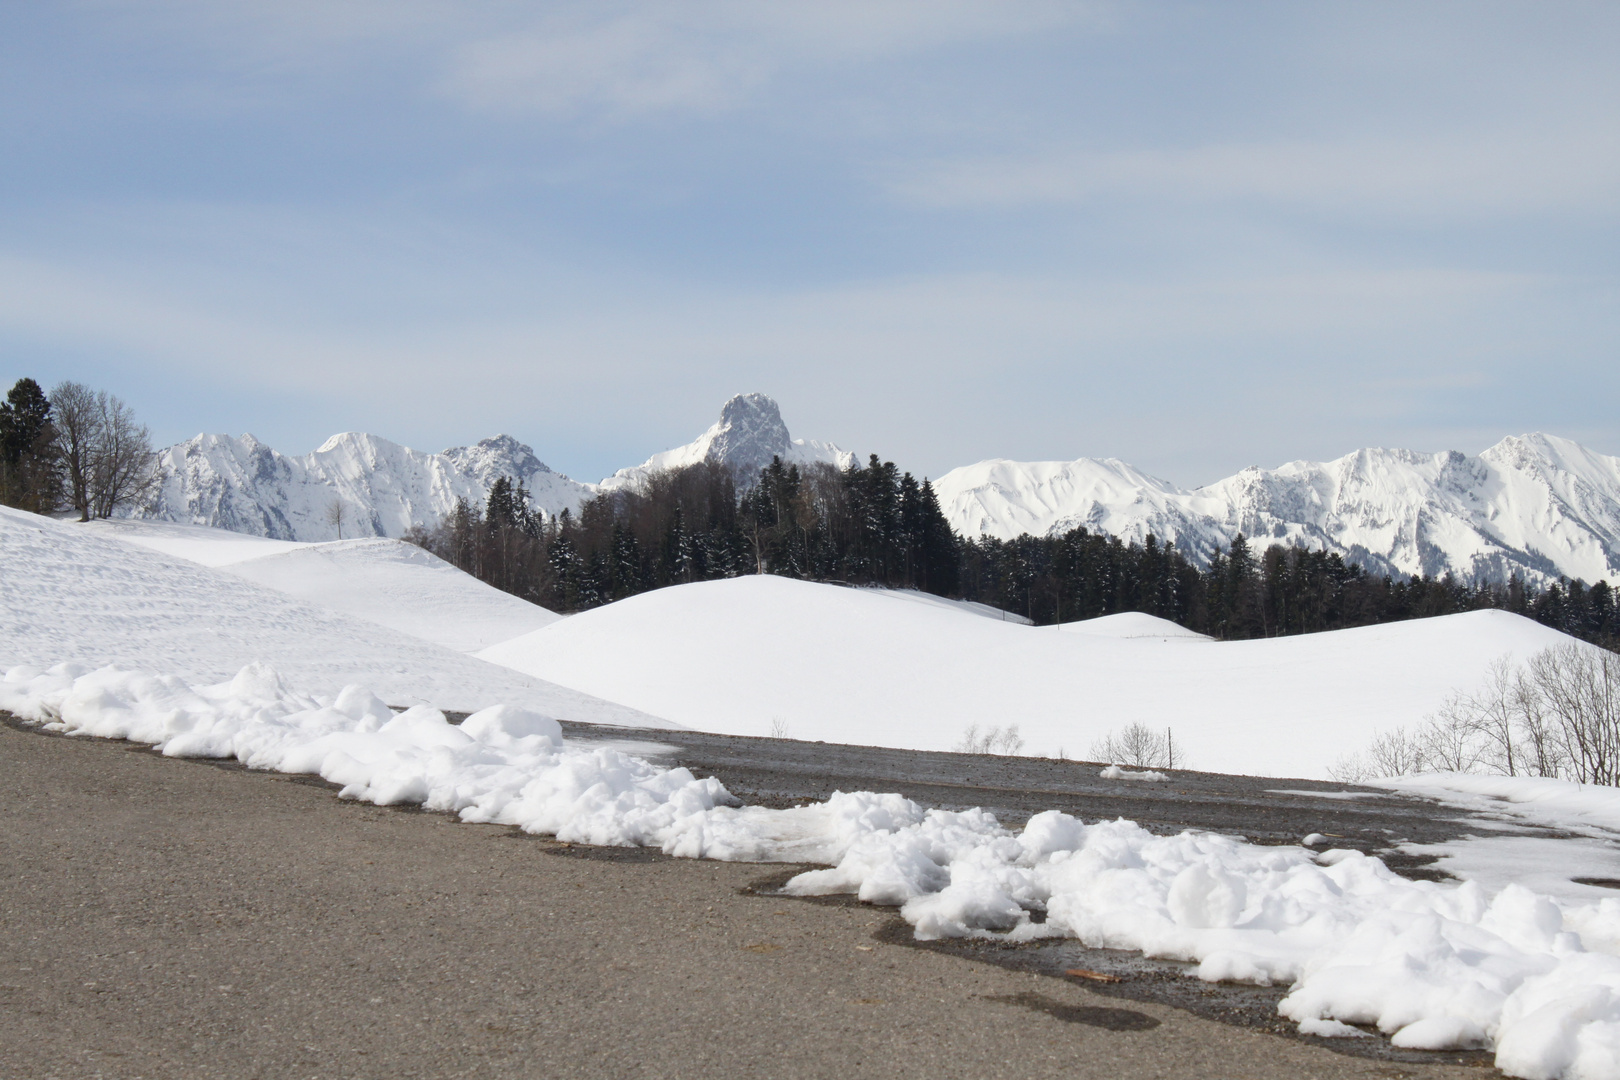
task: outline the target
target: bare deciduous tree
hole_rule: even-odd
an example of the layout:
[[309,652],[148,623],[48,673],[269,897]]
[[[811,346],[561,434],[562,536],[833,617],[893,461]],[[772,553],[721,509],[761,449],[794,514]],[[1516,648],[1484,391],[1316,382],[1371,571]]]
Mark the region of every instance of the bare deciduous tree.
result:
[[340,497],[334,495],[326,510],[325,519],[327,524],[335,528],[338,540],[342,540],[342,529],[346,513],[345,507]]
[[95,391],[80,383],[65,381],[51,391],[50,400],[56,434],[58,454],[67,481],[68,493],[73,508],[79,512],[81,522],[90,520],[93,489],[95,447],[100,441],[101,412]]
[[149,428],[136,422],[132,410],[119,399],[104,392],[97,395],[101,414],[100,430],[101,438],[94,461],[93,478],[93,514],[104,519],[120,507],[146,502],[156,483],[156,457],[152,450]]
[[69,380],[56,386],[49,396],[55,424],[57,450],[67,482],[72,505],[79,513],[81,521],[110,516],[118,508],[146,499],[157,480],[149,430],[135,421],[133,411],[118,398]]

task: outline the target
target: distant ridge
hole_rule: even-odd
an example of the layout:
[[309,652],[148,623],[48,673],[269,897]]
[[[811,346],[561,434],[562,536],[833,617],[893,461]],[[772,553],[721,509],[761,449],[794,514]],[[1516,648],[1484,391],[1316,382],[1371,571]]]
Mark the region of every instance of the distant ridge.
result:
[[334,503],[343,507],[342,536],[401,536],[413,525],[433,525],[451,511],[459,497],[482,507],[495,480],[503,474],[520,480],[530,492],[533,504],[550,515],[575,508],[596,489],[569,479],[540,462],[529,447],[504,434],[439,454],[423,453],[370,434],[344,433],[331,437],[318,449],[305,456],[282,455],[251,436],[200,435],[162,451],[158,460],[164,478],[155,504],[138,516],[208,526],[279,539],[319,542],[338,538],[339,526],[330,519]]
[[1150,534],[1177,547],[1201,565],[1242,532],[1259,548],[1278,542],[1334,551],[1375,572],[1502,582],[1516,574],[1529,583],[1545,584],[1561,577],[1620,584],[1620,458],[1603,456],[1567,439],[1539,433],[1509,437],[1475,457],[1454,451],[1428,455],[1404,450],[1363,449],[1326,463],[1295,461],[1273,470],[1251,468],[1204,487],[1185,491],[1114,459],[1084,458],[1069,462],[1018,462],[996,459],[952,470],[933,483],[951,526],[964,535],[1008,539],[1020,534],[1053,535],[1079,526],[1141,543]]
[[[1441,576],[1449,572],[1466,581],[1505,582],[1514,575],[1540,586],[1564,577],[1620,585],[1620,459],[1596,453],[1568,439],[1537,433],[1508,437],[1478,455],[1365,448],[1329,462],[1295,461],[1270,470],[1254,467],[1198,489],[1181,489],[1114,458],[1036,463],[994,459],[952,470],[933,483],[952,528],[968,538],[1058,534],[1078,526],[1140,543],[1150,534],[1175,545],[1201,566],[1242,532],[1258,550],[1274,542],[1334,551],[1376,573]],[[430,455],[372,435],[344,432],[304,457],[282,455],[251,436],[201,435],[160,452],[163,481],[157,501],[140,515],[288,540],[323,541],[338,537],[331,506],[343,507],[343,536],[401,536],[413,525],[432,526],[450,513],[459,497],[481,507],[497,477],[510,475],[528,488],[534,507],[551,516],[573,511],[598,492],[633,487],[660,470],[714,461],[746,480],[777,455],[790,463],[853,464],[855,455],[829,443],[791,437],[775,399],[753,392],[728,399],[717,422],[688,444],[661,452],[596,484],[577,482],[547,467],[528,446],[505,434]]]
[[373,435],[353,432],[335,435],[307,456],[283,455],[252,436],[204,434],[162,450],[158,458],[163,480],[155,502],[136,516],[207,526],[284,540],[325,541],[339,537],[339,526],[330,519],[334,503],[342,507],[342,536],[401,536],[413,526],[432,526],[452,511],[458,498],[483,507],[494,482],[503,475],[519,480],[529,492],[533,506],[548,516],[578,511],[583,502],[600,491],[634,486],[658,470],[711,461],[728,466],[740,478],[753,475],[776,455],[795,463],[826,461],[841,467],[855,461],[853,455],[827,443],[791,438],[774,399],[755,393],[734,396],[722,406],[720,419],[690,444],[655,455],[642,465],[621,470],[598,485],[573,480],[542,463],[530,447],[505,434],[436,454],[424,453]]

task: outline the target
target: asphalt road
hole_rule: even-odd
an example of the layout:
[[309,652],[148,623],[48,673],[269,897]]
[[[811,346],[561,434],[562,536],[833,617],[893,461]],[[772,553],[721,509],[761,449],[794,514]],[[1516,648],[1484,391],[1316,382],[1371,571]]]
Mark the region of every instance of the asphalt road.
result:
[[[1068,979],[905,944],[891,912],[846,902],[796,902],[769,895],[783,868],[669,859],[643,853],[569,847],[500,827],[461,825],[446,816],[341,802],[323,783],[159,756],[124,743],[56,737],[0,725],[0,866],[0,1078],[101,1077],[1046,1077],[1477,1077],[1491,1073],[1466,1055],[1405,1064],[1343,1055],[1322,1044],[1205,1018],[1158,1001],[1104,996]],[[1005,811],[1051,801],[1043,788],[1000,788],[1011,766],[992,761],[966,781],[952,780],[949,762],[902,791],[955,790],[974,803],[961,781],[1008,791]],[[734,778],[716,769],[742,795],[772,775],[739,767]],[[1219,818],[1220,792],[1188,784],[1189,798]],[[883,752],[848,751],[850,761],[888,761]],[[793,800],[802,784],[776,783],[777,797]]]
[[581,724],[565,724],[565,733],[581,739],[633,739],[646,751],[663,748],[652,760],[686,766],[698,775],[717,775],[731,792],[751,804],[785,807],[821,800],[838,790],[897,791],[927,806],[956,810],[981,807],[991,810],[1005,826],[1018,827],[1034,813],[1055,808],[1089,820],[1123,817],[1161,834],[1192,828],[1217,831],[1259,843],[1296,844],[1313,831],[1330,836],[1332,845],[1378,854],[1393,868],[1412,877],[1442,877],[1421,860],[1394,850],[1401,842],[1438,843],[1478,831],[1466,811],[1440,807],[1429,799],[1321,781],[1174,771],[1167,783],[1102,779],[1099,764],[1036,758],[938,753],[653,729],[607,729]]

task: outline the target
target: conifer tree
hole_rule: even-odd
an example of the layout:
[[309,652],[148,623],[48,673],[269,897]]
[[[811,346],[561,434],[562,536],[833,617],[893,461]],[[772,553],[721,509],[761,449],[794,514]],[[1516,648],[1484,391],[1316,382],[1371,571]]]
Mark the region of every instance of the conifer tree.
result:
[[54,512],[60,500],[61,479],[59,462],[54,448],[55,430],[52,422],[50,402],[36,380],[24,377],[15,383],[0,406],[0,504],[43,514]]

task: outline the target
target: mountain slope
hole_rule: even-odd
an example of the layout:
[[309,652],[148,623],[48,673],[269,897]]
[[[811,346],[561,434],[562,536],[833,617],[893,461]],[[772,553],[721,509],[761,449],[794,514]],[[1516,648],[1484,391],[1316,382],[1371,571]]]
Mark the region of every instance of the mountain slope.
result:
[[[459,497],[482,507],[495,480],[503,474],[517,479],[529,490],[533,505],[551,515],[575,510],[595,489],[548,469],[526,446],[504,435],[436,454],[423,453],[369,434],[345,433],[333,436],[313,453],[300,457],[281,454],[254,438],[204,434],[161,451],[162,486],[154,505],[138,516],[201,525],[284,540],[319,541],[358,536],[400,536],[413,525],[431,526],[451,511]],[[342,527],[331,519],[333,505],[342,507]]]
[[[362,536],[400,537],[414,525],[430,527],[451,512],[459,497],[481,508],[499,476],[515,478],[529,491],[532,505],[550,516],[573,512],[600,490],[634,486],[656,471],[711,461],[726,465],[740,478],[747,478],[779,455],[789,463],[827,462],[842,467],[854,462],[853,455],[830,444],[790,437],[776,401],[763,394],[744,394],[725,402],[719,420],[690,444],[657,454],[641,465],[621,470],[598,485],[577,482],[547,467],[529,447],[504,434],[430,455],[372,435],[352,432],[335,435],[314,452],[300,457],[281,454],[253,437],[203,434],[159,452],[162,484],[153,505],[136,512],[136,517],[216,528],[280,540],[314,542]],[[333,520],[334,507],[341,507],[342,525]]]
[[1505,581],[1515,573],[1536,584],[1567,577],[1620,583],[1620,461],[1551,435],[1510,436],[1478,456],[1367,448],[1326,463],[1295,461],[1273,470],[1254,468],[1196,490],[1182,490],[1113,459],[1064,462],[989,461],[953,470],[933,483],[947,517],[960,533],[1008,539],[1022,533],[1050,535],[1080,526],[1141,542],[1149,533],[1174,543],[1200,564],[1241,533],[1260,544],[1282,542],[1336,551],[1375,571],[1405,575],[1454,573],[1465,580]]

